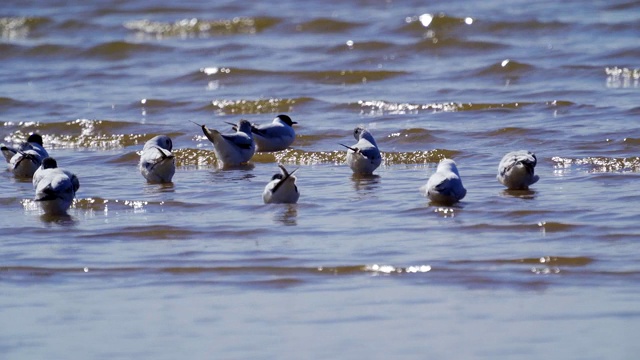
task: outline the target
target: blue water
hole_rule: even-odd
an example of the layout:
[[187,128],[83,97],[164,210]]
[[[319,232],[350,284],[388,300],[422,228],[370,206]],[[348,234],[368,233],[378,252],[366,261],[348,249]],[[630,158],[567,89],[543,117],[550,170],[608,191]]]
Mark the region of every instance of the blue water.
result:
[[[34,200],[31,180],[15,179],[10,171],[0,172],[0,359],[256,358],[265,359],[405,358],[564,359],[636,359],[640,347],[632,338],[640,323],[639,213],[640,133],[638,119],[640,7],[637,2],[507,2],[499,1],[373,2],[369,1],[316,3],[150,2],[145,1],[73,3],[49,1],[4,1],[0,16],[0,131],[4,144],[17,144],[33,132],[41,133],[49,153],[80,178],[81,187],[67,217],[45,217]],[[268,122],[283,112],[299,123],[291,150],[254,156],[249,167],[219,170],[210,143],[190,120],[227,132],[226,121]],[[137,170],[138,155],[145,141],[161,133],[173,138],[178,168],[172,185],[147,184]],[[432,204],[418,191],[445,156],[455,160],[468,193],[462,202],[449,208]],[[353,178],[340,143],[353,144],[352,129],[361,124],[372,130],[385,159],[373,178]],[[540,180],[527,192],[508,192],[495,178],[499,161],[506,152],[520,149],[536,152]],[[297,171],[300,202],[294,205],[263,205],[261,194],[280,162]]]

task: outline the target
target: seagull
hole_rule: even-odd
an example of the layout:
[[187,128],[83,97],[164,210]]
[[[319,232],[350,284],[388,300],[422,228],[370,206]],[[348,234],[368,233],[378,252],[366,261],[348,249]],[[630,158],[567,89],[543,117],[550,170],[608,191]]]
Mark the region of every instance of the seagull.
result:
[[55,159],[48,157],[42,161],[42,165],[35,173],[32,180],[35,191],[35,201],[39,203],[46,214],[51,215],[64,215],[72,203],[76,193],[80,186],[78,178],[72,173],[66,170],[57,167],[57,163]]
[[278,165],[282,173],[277,173],[273,175],[272,179],[266,186],[263,193],[263,199],[265,204],[272,203],[295,203],[298,201],[300,194],[296,185],[296,177],[292,175],[299,169],[293,170],[290,174],[283,165],[278,164]]
[[142,175],[146,178],[148,182],[155,183],[170,183],[175,172],[175,157],[172,153],[172,140],[167,135],[161,135],[153,138],[145,143],[141,156],[139,164],[139,169]]
[[4,145],[0,147],[0,150],[4,155],[10,169],[16,177],[32,177],[35,172],[40,166],[43,159],[49,156],[43,145],[43,141],[41,135],[34,133],[28,137],[27,142],[24,142],[17,147],[19,148],[11,148]]
[[214,151],[217,157],[222,163],[222,167],[237,166],[243,164],[249,161],[255,152],[255,143],[253,140],[251,129],[251,123],[247,120],[243,120],[238,121],[236,133],[229,134],[222,134],[216,130],[210,130],[204,125],[194,123],[202,128],[203,133],[214,145]]
[[354,129],[353,135],[358,142],[355,145],[351,146],[340,144],[348,149],[347,154],[347,163],[355,174],[368,175],[372,175],[373,171],[378,168],[382,161],[381,155],[375,140],[369,131],[362,126],[359,126]]
[[436,172],[430,177],[426,185],[424,185],[421,189],[427,195],[431,202],[449,206],[464,198],[466,194],[466,190],[463,185],[455,163],[452,159],[444,159],[438,164]]
[[534,169],[537,163],[537,158],[532,152],[525,150],[520,150],[507,153],[502,159],[498,167],[497,179],[510,190],[528,190],[529,186],[535,183],[539,180],[539,176],[534,174]]
[[[256,125],[252,124],[251,129],[255,143],[256,141],[256,152],[273,152],[287,149],[293,142],[295,138],[295,132],[293,128],[293,124],[297,124],[297,122],[292,121],[290,117],[280,113],[270,124]],[[232,123],[228,123],[236,130],[237,126]]]

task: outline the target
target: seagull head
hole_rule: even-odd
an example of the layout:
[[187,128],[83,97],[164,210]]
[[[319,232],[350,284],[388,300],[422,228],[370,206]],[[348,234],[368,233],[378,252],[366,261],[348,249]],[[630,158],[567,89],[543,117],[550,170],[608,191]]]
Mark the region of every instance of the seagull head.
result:
[[41,146],[43,146],[43,141],[42,136],[37,133],[33,133],[28,137],[27,142],[31,143],[35,143]]
[[152,139],[154,144],[159,147],[169,151],[172,151],[172,141],[170,137],[165,135],[160,135]]
[[45,169],[53,169],[57,168],[57,162],[54,158],[50,157],[46,157],[42,162],[42,168]]
[[292,124],[297,124],[297,122],[293,121],[292,120],[288,115],[280,114],[273,120],[279,120],[284,123],[290,126],[294,125]]
[[249,135],[251,135],[252,131],[252,124],[247,120],[243,119],[239,121],[237,125],[237,131],[239,132],[243,132]]

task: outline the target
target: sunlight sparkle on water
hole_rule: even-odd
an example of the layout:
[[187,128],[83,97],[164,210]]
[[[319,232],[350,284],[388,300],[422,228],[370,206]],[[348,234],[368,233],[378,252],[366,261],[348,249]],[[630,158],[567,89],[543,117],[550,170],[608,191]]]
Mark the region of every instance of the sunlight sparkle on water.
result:
[[426,13],[419,16],[419,20],[424,27],[428,27],[431,23],[433,19],[433,16],[430,14]]
[[371,271],[377,273],[389,274],[394,273],[423,273],[431,271],[431,266],[429,265],[410,266],[406,268],[399,267],[395,267],[390,265],[382,265],[375,264],[365,267],[365,271]]
[[213,75],[219,73],[230,73],[231,70],[228,68],[223,68],[225,67],[220,68],[216,67],[207,67],[205,68],[201,68],[200,71],[201,72],[205,73],[207,75]]

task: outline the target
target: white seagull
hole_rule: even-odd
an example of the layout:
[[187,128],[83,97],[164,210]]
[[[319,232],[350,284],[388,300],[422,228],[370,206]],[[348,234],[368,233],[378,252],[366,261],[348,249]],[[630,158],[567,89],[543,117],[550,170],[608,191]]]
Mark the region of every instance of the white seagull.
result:
[[299,169],[295,169],[290,174],[282,165],[278,164],[279,168],[281,169],[281,173],[273,175],[272,179],[266,186],[263,193],[263,199],[265,204],[272,203],[295,203],[298,201],[300,194],[296,185],[296,177],[292,175]]
[[507,153],[502,159],[498,167],[497,179],[510,190],[527,190],[529,186],[535,183],[539,180],[539,176],[534,174],[534,169],[537,163],[537,158],[532,152],[525,150],[520,150]]
[[39,203],[46,214],[51,215],[64,215],[72,203],[76,193],[80,186],[78,178],[72,173],[66,170],[57,167],[57,163],[55,159],[48,157],[42,161],[42,165],[35,173],[33,177],[33,184],[35,191],[35,201]]
[[426,185],[424,185],[421,189],[433,203],[445,205],[452,205],[465,197],[466,193],[466,190],[463,185],[455,163],[452,159],[444,159],[438,164],[436,172],[430,177]]
[[139,164],[139,170],[148,182],[155,183],[170,183],[175,173],[175,157],[172,153],[172,140],[167,135],[161,135],[153,138],[145,143],[141,156]]
[[44,149],[42,137],[39,134],[35,133],[29,136],[26,143],[25,141],[16,148],[12,148],[2,145],[0,149],[8,163],[9,168],[16,177],[32,177],[41,164],[43,159],[49,156],[46,150]]
[[194,123],[202,128],[203,133],[214,145],[214,149],[217,159],[221,161],[223,167],[237,166],[248,162],[255,153],[255,143],[253,140],[251,129],[251,123],[247,120],[243,120],[238,121],[236,133],[229,134],[222,134],[218,131],[214,129],[210,130],[204,125]]
[[358,142],[354,146],[341,145],[347,148],[347,162],[354,174],[371,175],[374,170],[378,168],[382,161],[381,155],[374,138],[369,131],[362,126],[359,126],[354,129],[353,135]]
[[[293,121],[289,116],[282,114],[274,118],[270,124],[256,125],[252,124],[251,130],[256,146],[256,152],[273,152],[287,149],[293,142],[295,138],[295,132],[293,128],[293,125],[298,123]],[[235,124],[229,123],[236,131],[237,127]]]

